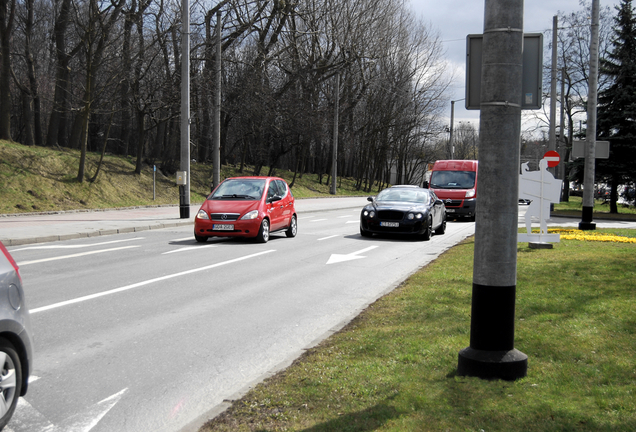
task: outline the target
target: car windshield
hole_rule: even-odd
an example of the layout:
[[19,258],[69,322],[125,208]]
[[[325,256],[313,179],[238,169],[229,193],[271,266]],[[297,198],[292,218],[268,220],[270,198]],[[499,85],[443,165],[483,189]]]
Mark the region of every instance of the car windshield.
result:
[[476,173],[473,171],[434,171],[431,177],[430,184],[432,188],[447,189],[472,189],[475,185],[475,177]]
[[237,200],[257,200],[261,199],[265,186],[265,179],[228,179],[221,183],[217,189],[207,198],[210,200],[226,200],[230,199]]
[[389,201],[398,202],[403,202],[424,203],[428,202],[428,191],[420,189],[419,190],[403,189],[386,189],[380,192],[376,198],[376,202],[385,202]]

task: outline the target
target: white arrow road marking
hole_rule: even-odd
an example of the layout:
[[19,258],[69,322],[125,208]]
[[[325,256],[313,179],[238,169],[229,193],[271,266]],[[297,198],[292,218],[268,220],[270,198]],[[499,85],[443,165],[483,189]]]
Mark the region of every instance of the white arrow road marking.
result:
[[186,247],[166,252],[165,252],[161,254],[169,254],[179,252],[183,252],[193,250],[198,250],[204,248],[211,248],[218,247],[215,245],[202,245],[200,246],[194,246]]
[[96,243],[85,244],[77,245],[50,245],[36,246],[32,246],[16,249],[12,249],[11,252],[14,252],[28,250],[36,250],[59,249],[75,249],[91,247],[96,246],[100,246],[117,243],[132,241],[143,240],[145,237],[137,237],[135,238],[127,239]]
[[237,258],[204,267],[197,268],[152,279],[125,286],[107,291],[101,292],[77,298],[30,310],[31,315],[41,312],[77,303],[130,290],[151,284],[157,282],[207,270],[229,264],[245,260],[273,252],[276,250],[269,250]]
[[369,251],[378,247],[379,246],[372,246],[350,254],[332,254],[326,264],[328,265],[331,264],[342,262],[359,259],[365,258],[367,257],[358,255]]
[[29,261],[25,261],[17,263],[20,267],[27,265],[58,260],[73,258],[90,255],[121,250],[141,247],[139,246],[126,246],[124,247],[106,249],[87,252],[69,255],[53,257],[44,259]]
[[97,403],[81,413],[76,414],[64,420],[58,425],[54,425],[49,421],[38,411],[29,404],[24,398],[20,398],[15,412],[7,431],[52,432],[88,432],[94,428],[101,420],[120,400],[127,389],[127,387],[119,392]]

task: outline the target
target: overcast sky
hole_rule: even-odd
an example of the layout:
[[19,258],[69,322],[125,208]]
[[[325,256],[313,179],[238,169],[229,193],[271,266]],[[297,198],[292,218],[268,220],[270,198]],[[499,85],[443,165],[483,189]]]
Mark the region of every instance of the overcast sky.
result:
[[[413,10],[434,28],[440,32],[447,59],[455,69],[456,79],[452,89],[452,99],[457,100],[465,98],[465,77],[466,35],[471,34],[483,34],[484,0],[410,0]],[[525,0],[524,5],[524,33],[540,33],[552,28],[553,16],[561,12],[570,13],[583,9],[578,0]],[[478,129],[479,111],[468,111],[464,109],[464,101],[455,103],[455,121],[471,121]],[[619,4],[621,0],[600,0],[601,7],[610,6],[614,12],[614,6]],[[544,36],[544,55],[551,56],[547,46],[552,40]],[[450,102],[447,115],[450,119]]]

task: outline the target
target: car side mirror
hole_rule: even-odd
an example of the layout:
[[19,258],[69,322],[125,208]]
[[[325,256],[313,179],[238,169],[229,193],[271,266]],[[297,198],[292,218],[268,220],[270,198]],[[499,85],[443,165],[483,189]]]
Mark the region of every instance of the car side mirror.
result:
[[369,196],[368,198],[367,196],[367,201],[372,202],[374,201],[374,197],[373,196]]
[[429,187],[429,183],[428,181],[424,181],[423,185],[423,189],[424,188],[428,189]]
[[437,199],[435,202],[435,205],[439,205],[444,203],[443,202],[441,199]]

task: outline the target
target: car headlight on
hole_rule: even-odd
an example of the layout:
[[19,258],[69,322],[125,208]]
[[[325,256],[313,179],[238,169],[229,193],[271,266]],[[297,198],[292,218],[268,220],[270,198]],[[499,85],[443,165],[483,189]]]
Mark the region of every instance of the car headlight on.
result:
[[375,217],[375,213],[374,211],[364,210],[363,213],[364,216],[367,217],[371,218]]
[[241,220],[252,220],[257,218],[258,216],[258,210],[254,210],[247,213],[242,217],[241,216]]
[[420,213],[410,213],[407,215],[407,219],[409,220],[413,220],[415,219],[419,220],[422,219],[423,215]]
[[475,189],[471,189],[466,192],[465,198],[470,198],[474,197],[476,193]]
[[198,213],[196,217],[198,219],[204,219],[209,220],[209,216],[208,215],[205,211],[201,209]]
[[423,215],[421,213],[417,213],[419,214],[416,214],[416,219],[418,219],[418,220],[423,218]]

